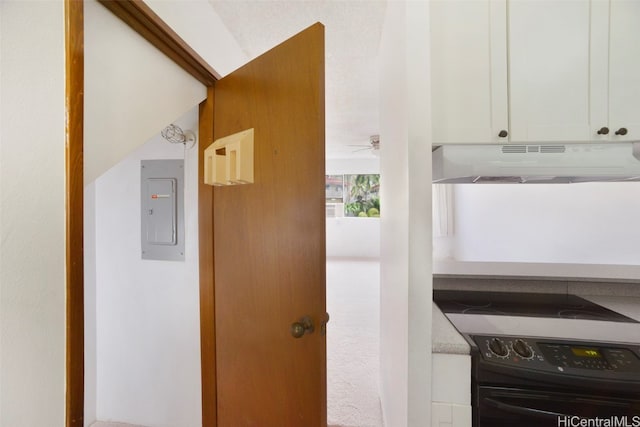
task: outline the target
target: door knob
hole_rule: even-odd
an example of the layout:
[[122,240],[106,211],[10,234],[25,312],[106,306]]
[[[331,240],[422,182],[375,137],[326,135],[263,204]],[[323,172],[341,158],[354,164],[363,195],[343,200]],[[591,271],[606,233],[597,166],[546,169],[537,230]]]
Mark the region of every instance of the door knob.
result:
[[619,128],[615,133],[615,135],[626,135],[628,132],[629,131],[625,128]]
[[607,135],[609,132],[609,128],[607,127],[601,127],[597,132],[598,135]]
[[314,333],[314,327],[312,319],[308,316],[303,316],[298,322],[294,322],[291,326],[291,335],[295,338],[300,338],[304,335],[308,333]]
[[500,138],[504,138],[508,136],[508,131],[506,130],[501,130],[498,135]]
[[321,326],[320,328],[322,337],[326,335],[326,324],[329,322],[330,318],[329,313],[325,313],[325,319],[321,322]]

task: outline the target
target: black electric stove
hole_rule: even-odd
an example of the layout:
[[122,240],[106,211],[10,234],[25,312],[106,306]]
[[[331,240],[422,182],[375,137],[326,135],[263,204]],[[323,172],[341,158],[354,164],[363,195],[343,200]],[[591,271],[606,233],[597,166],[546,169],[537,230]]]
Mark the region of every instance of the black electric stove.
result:
[[602,420],[606,419],[614,425],[640,425],[640,322],[575,295],[524,293],[435,290],[434,302],[471,345],[471,370],[473,427],[517,426],[526,427],[538,427],[566,425],[603,425]]

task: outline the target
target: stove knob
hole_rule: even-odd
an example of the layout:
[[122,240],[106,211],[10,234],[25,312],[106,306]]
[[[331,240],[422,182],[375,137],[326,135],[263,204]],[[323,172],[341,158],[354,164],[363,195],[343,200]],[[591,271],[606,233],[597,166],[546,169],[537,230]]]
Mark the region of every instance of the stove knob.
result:
[[519,355],[524,358],[531,358],[533,355],[533,353],[530,346],[527,344],[521,339],[516,339],[513,344],[513,350]]
[[492,352],[498,356],[503,357],[507,356],[508,354],[508,349],[504,342],[498,338],[494,338],[490,341],[489,346],[489,348]]

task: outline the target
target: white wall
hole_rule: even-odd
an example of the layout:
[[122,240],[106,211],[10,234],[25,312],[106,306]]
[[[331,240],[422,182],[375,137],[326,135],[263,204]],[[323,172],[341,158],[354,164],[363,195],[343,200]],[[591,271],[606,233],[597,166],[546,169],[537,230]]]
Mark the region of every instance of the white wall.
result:
[[432,304],[431,253],[431,176],[429,81],[429,13],[428,2],[390,2],[387,7],[387,14],[381,47],[381,140],[386,142],[381,145],[381,198],[388,207],[381,218],[381,397],[384,421],[386,426],[428,426],[430,422],[431,382],[431,309]]
[[[85,1],[85,182],[89,183],[123,158],[140,144],[156,134],[157,130],[191,109],[206,97],[206,88],[122,22],[96,1]],[[172,1],[151,0],[146,2],[155,12],[213,68],[215,74],[223,76],[244,64],[247,57],[207,0]]]
[[224,76],[248,62],[249,58],[239,46],[236,40],[227,29],[218,15],[207,0],[172,1],[162,0],[146,0],[145,3],[157,14],[200,56],[213,67],[217,76]]
[[640,183],[586,183],[565,185],[458,185],[455,189],[455,221],[456,225],[454,258],[461,261],[560,263],[640,265],[640,221]]
[[409,390],[408,411],[408,427],[426,426],[431,418],[431,405],[424,402],[431,402],[432,346],[431,340],[432,322],[432,263],[424,261],[426,255],[431,261],[432,247],[432,224],[431,117],[430,45],[429,6],[427,1],[412,1],[407,6],[407,70],[409,129],[408,133],[409,201],[408,243],[409,247],[408,332],[409,340],[408,359],[408,386]]
[[563,185],[453,185],[453,234],[434,238],[434,272],[438,274],[533,276],[608,281],[640,281],[640,251],[634,243],[640,238],[640,226],[637,221],[640,210],[639,194],[640,186],[636,183],[586,183]]
[[85,183],[91,182],[164,127],[206,98],[206,88],[171,60],[136,33],[102,5],[93,0],[85,2],[85,128]]
[[339,217],[341,218],[326,218],[326,254],[328,258],[368,258],[377,259],[380,255],[380,218],[375,218]]
[[65,131],[64,52],[63,2],[3,1],[0,5],[0,89],[0,141],[0,235],[1,247],[0,270],[0,425],[9,427],[64,426],[65,370],[65,284],[64,163]]
[[327,175],[336,174],[380,174],[380,157],[372,157],[368,158],[327,158],[326,161],[325,170]]
[[84,409],[84,427],[91,425],[98,418],[96,413],[97,407],[97,329],[96,306],[96,200],[96,185],[95,181],[85,186],[84,191],[84,290]]
[[[363,218],[344,217],[340,218],[327,218],[326,225],[326,250],[328,258],[378,258],[380,254],[380,220],[376,218]],[[367,158],[339,159],[327,158],[326,163],[326,174],[380,174],[380,162],[378,157]],[[386,206],[382,205],[380,210],[384,211]]]
[[[185,221],[186,243],[185,262],[142,260],[140,238],[140,159],[183,158],[185,146],[170,144],[157,135],[95,181],[96,288],[97,376],[97,420],[116,421],[155,427],[196,427],[201,425],[199,302],[197,221],[197,147],[185,152]],[[197,107],[174,123],[186,129],[197,130]]]

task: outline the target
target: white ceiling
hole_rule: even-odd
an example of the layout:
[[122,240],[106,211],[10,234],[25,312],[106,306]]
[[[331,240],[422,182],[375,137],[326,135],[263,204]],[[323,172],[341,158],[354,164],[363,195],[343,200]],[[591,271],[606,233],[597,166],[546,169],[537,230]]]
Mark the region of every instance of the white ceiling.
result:
[[[254,58],[316,22],[325,24],[326,84],[326,141],[328,158],[372,157],[371,150],[361,150],[369,146],[369,136],[379,133],[378,102],[378,54],[386,4],[386,0],[294,0],[282,1],[208,0],[249,58]],[[357,148],[350,145],[362,145]]]

